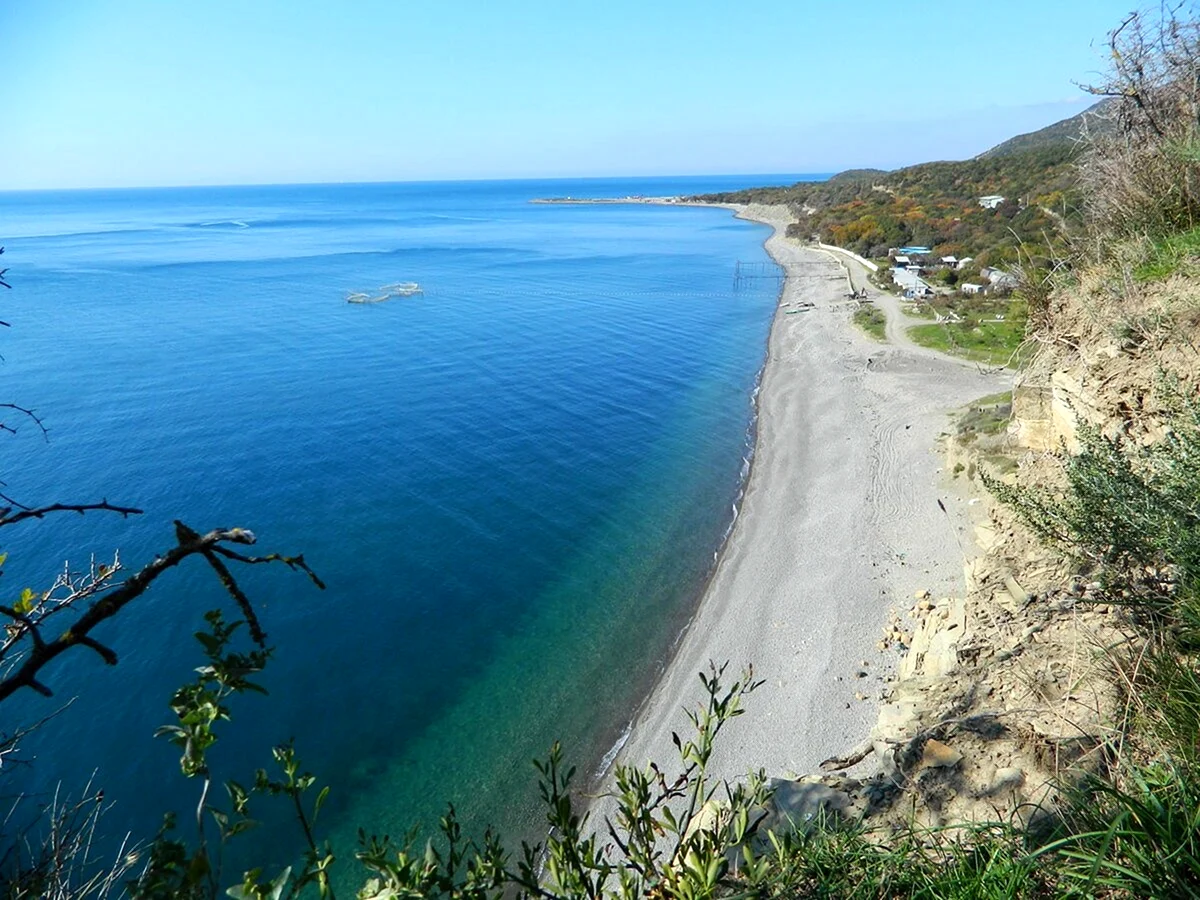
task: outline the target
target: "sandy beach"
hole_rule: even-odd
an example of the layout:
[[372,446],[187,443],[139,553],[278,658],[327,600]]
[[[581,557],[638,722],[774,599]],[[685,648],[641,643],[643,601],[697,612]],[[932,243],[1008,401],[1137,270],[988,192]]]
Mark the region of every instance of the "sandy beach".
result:
[[[775,227],[765,249],[788,272],[772,326],[759,397],[756,449],[742,509],[702,601],[672,661],[637,718],[617,760],[633,765],[676,760],[671,731],[685,734],[690,727],[682,711],[702,699],[697,673],[713,662],[729,661],[731,675],[748,663],[765,683],[747,701],[746,712],[723,731],[714,756],[713,773],[733,780],[761,767],[769,777],[814,772],[823,759],[844,753],[864,739],[874,721],[883,677],[894,668],[894,659],[875,647],[889,610],[906,607],[917,589],[944,594],[962,589],[964,546],[970,546],[965,498],[950,487],[935,446],[949,424],[948,412],[978,397],[1008,388],[1012,378],[903,343],[875,344],[851,324],[846,272],[830,253],[805,248],[783,235],[790,216],[777,206],[740,209],[738,215]],[[891,318],[899,313],[893,299],[880,302]]]

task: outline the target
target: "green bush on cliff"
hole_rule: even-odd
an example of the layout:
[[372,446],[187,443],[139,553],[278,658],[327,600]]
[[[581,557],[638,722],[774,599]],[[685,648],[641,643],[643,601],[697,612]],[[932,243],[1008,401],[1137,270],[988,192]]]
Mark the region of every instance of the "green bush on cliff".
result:
[[1079,429],[1080,452],[1062,457],[1067,491],[1061,499],[1049,490],[1021,488],[994,482],[989,486],[1001,500],[1014,508],[1038,533],[1099,565],[1105,577],[1122,592],[1118,599],[1140,610],[1152,610],[1182,625],[1191,622],[1200,598],[1200,412],[1192,399],[1178,398],[1176,408],[1167,416],[1163,438],[1147,448],[1085,425]]
[[1094,566],[1104,588],[1096,600],[1126,607],[1143,635],[1133,658],[1113,660],[1124,679],[1129,719],[1117,725],[1130,735],[1124,751],[1113,758],[1106,773],[1086,779],[1064,817],[1063,834],[1040,852],[1064,858],[1063,877],[1094,891],[1115,891],[1124,896],[1200,896],[1200,433],[1200,398],[1182,396],[1176,387],[1164,384],[1159,390],[1173,402],[1165,417],[1165,436],[1148,448],[1085,425],[1080,430],[1080,451],[1062,456],[1065,490],[1023,488],[985,478],[990,489],[1044,537]]

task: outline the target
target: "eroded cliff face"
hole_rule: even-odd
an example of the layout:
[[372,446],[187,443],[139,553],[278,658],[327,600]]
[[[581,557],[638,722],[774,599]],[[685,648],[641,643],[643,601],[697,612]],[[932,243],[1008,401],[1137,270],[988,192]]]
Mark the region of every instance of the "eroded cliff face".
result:
[[1145,445],[1163,438],[1162,391],[1165,384],[1184,386],[1195,380],[1197,358],[1186,359],[1181,347],[1144,349],[1132,354],[1110,345],[1093,352],[1066,354],[1048,353],[1015,380],[1013,396],[1013,418],[1010,433],[1017,448],[1038,452],[1079,451],[1078,429],[1081,423],[1088,423],[1110,436],[1120,435]]
[[1164,391],[1194,392],[1200,383],[1200,271],[1183,270],[1162,281],[1141,283],[1117,263],[1085,271],[1078,283],[1059,291],[1053,298],[1048,324],[1034,337],[1039,350],[1014,384],[1012,436],[1018,448],[1035,451],[1078,450],[1078,425],[1085,421],[1111,436],[1120,435],[1146,445],[1162,438]]
[[1012,436],[1017,445],[1034,451],[1055,451],[1065,446],[1071,453],[1078,449],[1077,416],[1093,422],[1100,417],[1099,411],[1092,402],[1083,379],[1079,373],[1063,370],[1050,373],[1048,377],[1020,378],[1014,383]]

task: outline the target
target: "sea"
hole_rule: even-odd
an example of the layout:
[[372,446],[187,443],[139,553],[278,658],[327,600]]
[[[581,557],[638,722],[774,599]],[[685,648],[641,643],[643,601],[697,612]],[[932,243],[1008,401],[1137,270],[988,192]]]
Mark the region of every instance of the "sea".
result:
[[[769,230],[719,209],[641,205],[534,205],[533,198],[685,195],[821,177],[818,175],[228,187],[0,193],[0,237],[12,290],[0,291],[2,401],[34,410],[46,429],[16,410],[4,409],[2,493],[21,505],[109,502],[143,509],[142,515],[56,513],[0,530],[5,596],[48,589],[57,574],[115,561],[129,574],[175,545],[175,519],[197,531],[238,526],[254,531],[258,553],[303,554],[326,588],[281,565],[230,566],[266,630],[275,655],[259,679],[269,695],[234,696],[210,754],[213,780],[251,783],[275,746],[291,740],[304,768],[331,789],[316,828],[349,861],[359,828],[400,839],[414,827],[429,835],[450,802],[471,835],[492,823],[511,838],[539,836],[541,818],[534,765],[559,740],[583,788],[607,765],[689,619],[735,518],[753,446],[755,395],[780,282],[762,247]],[[53,698],[26,692],[3,704],[3,732],[57,714],[22,742],[25,765],[7,768],[3,792],[37,803],[82,795],[89,782],[106,793],[99,847],[153,835],[167,809],[180,813],[180,836],[192,838],[200,785],[179,774],[178,750],[154,732],[172,721],[169,698],[204,660],[194,636],[213,607],[236,620],[237,608],[203,560],[188,559],[94,634],[120,656],[114,668],[85,648],[66,655],[42,672]],[[298,853],[300,834],[282,802],[256,798],[251,812],[267,825],[238,838],[243,858],[283,865]],[[415,281],[423,292],[374,304],[348,304],[347,295]]]

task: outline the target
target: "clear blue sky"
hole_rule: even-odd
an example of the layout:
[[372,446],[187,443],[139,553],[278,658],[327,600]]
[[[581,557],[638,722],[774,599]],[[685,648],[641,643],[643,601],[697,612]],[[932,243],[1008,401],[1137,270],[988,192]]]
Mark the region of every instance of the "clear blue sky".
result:
[[1028,0],[895,3],[671,0],[321,0],[0,0],[0,188],[404,180],[596,175],[821,172],[861,166],[891,167],[936,158],[964,158],[1007,137],[1069,116],[1089,102],[1073,82],[1093,80],[1105,66],[1104,37],[1132,6],[1131,0]]

